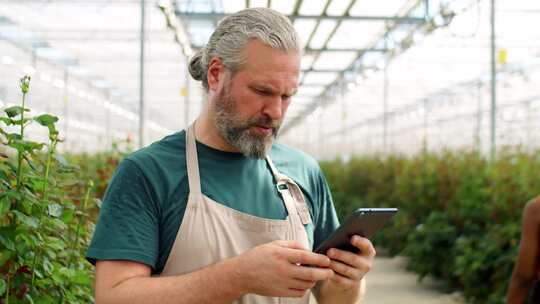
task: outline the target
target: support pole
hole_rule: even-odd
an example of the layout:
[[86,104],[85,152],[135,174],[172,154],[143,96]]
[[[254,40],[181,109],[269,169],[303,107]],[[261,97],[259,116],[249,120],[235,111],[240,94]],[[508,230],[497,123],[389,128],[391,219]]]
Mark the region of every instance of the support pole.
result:
[[[185,125],[186,131],[189,126],[190,122],[190,76],[189,71],[186,67],[185,90],[185,102],[184,113]],[[190,58],[186,58],[187,61]]]
[[490,56],[491,74],[491,134],[491,143],[490,156],[491,160],[495,160],[496,150],[496,84],[497,86],[496,78],[496,74],[495,53],[496,49],[495,32],[495,0],[491,0],[491,6],[490,8],[491,12],[490,16],[491,30]]
[[388,95],[389,91],[388,78],[388,69],[389,61],[388,59],[385,63],[384,69],[383,74],[384,72],[383,85],[383,153],[386,154],[388,153]]
[[[66,143],[69,143],[69,138],[68,134],[69,128],[69,93],[68,89],[69,81],[69,75],[66,68],[65,70],[64,68],[64,86],[63,90],[64,106],[63,112],[64,126],[64,136],[63,136]],[[64,145],[67,146],[69,145]]]
[[139,147],[142,148],[145,143],[144,134],[145,136],[145,113],[144,90],[144,57],[145,35],[145,0],[140,0],[141,8],[140,45],[140,62],[139,85]]

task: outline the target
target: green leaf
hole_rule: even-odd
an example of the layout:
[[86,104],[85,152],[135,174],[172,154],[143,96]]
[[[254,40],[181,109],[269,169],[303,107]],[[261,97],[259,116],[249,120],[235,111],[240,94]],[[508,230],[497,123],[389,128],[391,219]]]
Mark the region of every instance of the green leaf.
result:
[[65,230],[67,227],[67,225],[61,220],[57,218],[52,218],[47,221],[48,225],[47,225],[48,227],[57,231]]
[[55,283],[61,285],[63,282],[63,278],[61,274],[56,271],[54,271],[52,275],[51,276],[51,277]]
[[13,210],[14,213],[19,220],[21,222],[27,226],[33,228],[38,228],[39,224],[37,219],[33,217],[30,217],[16,210]]
[[0,251],[0,267],[4,266],[7,261],[9,261],[14,254],[14,250],[4,250]]
[[6,248],[13,251],[15,250],[15,245],[13,241],[10,239],[6,237],[8,236],[4,237],[3,235],[0,235],[0,243],[6,247],[4,248]]
[[34,205],[31,200],[24,199],[21,203],[21,210],[26,213],[29,214],[33,213],[32,212],[33,206]]
[[43,262],[42,265],[43,263],[43,268],[47,274],[50,274],[52,270],[53,267],[51,263],[48,258],[44,258]]
[[65,209],[61,216],[61,220],[65,223],[70,223],[73,219],[75,212],[74,210],[70,209],[66,210]]
[[37,167],[40,167],[39,164],[36,163],[29,158],[25,155],[24,154],[24,158],[32,170],[37,171],[39,171],[39,168]]
[[12,119],[8,117],[0,117],[0,121],[4,122],[7,126],[13,125],[14,124]]
[[9,179],[6,173],[3,169],[0,169],[0,179],[4,180],[8,180]]
[[[9,117],[11,118],[21,114],[23,111],[23,108],[20,106],[13,106],[5,109],[4,110],[8,116]],[[26,108],[25,107],[24,111],[28,112],[30,110]]]
[[[43,243],[40,239],[40,235],[38,234],[29,234],[31,233],[27,228],[26,231],[19,231],[16,237],[16,244],[17,248],[21,247],[21,249],[24,244],[25,246],[23,247],[30,248],[34,248],[41,245]],[[22,250],[18,249],[20,251],[28,250],[26,249]]]
[[59,133],[56,129],[55,125],[53,124],[51,124],[47,126],[49,131],[49,139],[52,141],[56,139],[57,141],[58,133]]
[[25,297],[28,301],[30,304],[34,304],[34,302],[30,294],[28,292],[27,294],[26,292]]
[[[24,151],[35,152],[35,150],[39,151],[43,148],[44,144],[31,141],[22,140],[18,139],[13,139],[8,145],[20,151]],[[20,139],[20,135],[18,135],[19,137]]]
[[0,199],[0,216],[2,216],[11,209],[11,203],[8,197],[5,196]]
[[6,285],[7,287],[6,281],[2,278],[0,278],[0,295],[3,295],[6,291]]
[[76,179],[67,179],[59,181],[58,186],[59,187],[70,187],[78,185],[83,185],[82,182]]
[[34,120],[43,126],[48,126],[52,125],[58,121],[59,120],[58,117],[48,114],[43,114],[36,117],[35,116]]
[[13,125],[17,125],[18,126],[27,124],[30,120],[31,121],[33,120],[30,118],[24,118],[24,120],[22,119],[12,119],[11,121]]
[[73,281],[76,284],[84,285],[88,285],[92,284],[92,278],[87,275],[87,274],[83,272],[79,272],[74,276]]
[[10,141],[21,140],[22,138],[20,134],[16,133],[10,133],[6,134],[7,139]]
[[61,205],[55,203],[53,204],[49,204],[48,207],[48,214],[53,217],[60,217],[62,213],[63,209]]
[[39,193],[43,192],[43,191],[45,187],[45,182],[40,177],[39,179],[35,178],[31,180],[31,184],[33,188],[34,191]]
[[6,191],[3,195],[9,198],[11,198],[17,200],[21,200],[23,196],[22,194],[17,191],[13,190],[9,190],[11,191]]

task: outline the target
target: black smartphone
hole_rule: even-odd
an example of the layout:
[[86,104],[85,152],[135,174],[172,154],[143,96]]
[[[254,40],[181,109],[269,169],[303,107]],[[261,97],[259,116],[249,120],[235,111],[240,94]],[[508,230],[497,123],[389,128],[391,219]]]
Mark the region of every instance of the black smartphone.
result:
[[363,237],[370,238],[386,224],[395,214],[399,210],[396,208],[361,208],[356,210],[322,243],[316,248],[314,252],[324,254],[331,248],[335,248],[353,252],[358,252],[357,248],[350,244],[350,238],[354,235],[359,235]]

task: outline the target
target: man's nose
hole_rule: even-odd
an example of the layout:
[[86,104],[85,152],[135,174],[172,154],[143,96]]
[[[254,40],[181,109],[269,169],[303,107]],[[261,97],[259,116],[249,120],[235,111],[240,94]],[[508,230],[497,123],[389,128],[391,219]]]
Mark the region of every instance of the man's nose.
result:
[[272,120],[278,120],[282,119],[283,114],[284,110],[284,103],[281,97],[282,96],[276,96],[268,99],[265,104],[265,106],[263,110],[263,114],[265,114],[269,116]]

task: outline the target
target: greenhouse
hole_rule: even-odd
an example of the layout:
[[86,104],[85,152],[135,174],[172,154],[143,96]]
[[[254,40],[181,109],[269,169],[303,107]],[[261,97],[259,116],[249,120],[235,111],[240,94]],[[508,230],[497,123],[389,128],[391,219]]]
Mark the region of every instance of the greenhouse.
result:
[[[533,0],[308,0],[0,0],[0,217],[0,303],[152,303],[161,294],[160,303],[276,303],[269,297],[299,297],[293,303],[540,303],[540,199],[540,134],[540,11],[540,2]],[[278,290],[279,278],[262,284],[267,263],[253,257],[273,249],[271,240],[297,241],[314,250],[358,208],[398,208],[397,213],[366,242],[334,258],[310,252],[312,267],[305,267],[302,259],[286,263],[313,273],[298,286]],[[258,278],[248,276],[248,261],[257,261]],[[167,278],[177,278],[178,290],[167,289]],[[264,243],[261,231],[274,231]],[[203,68],[197,81],[194,62]],[[277,199],[280,208],[266,206]],[[323,270],[333,275],[323,279]]]

